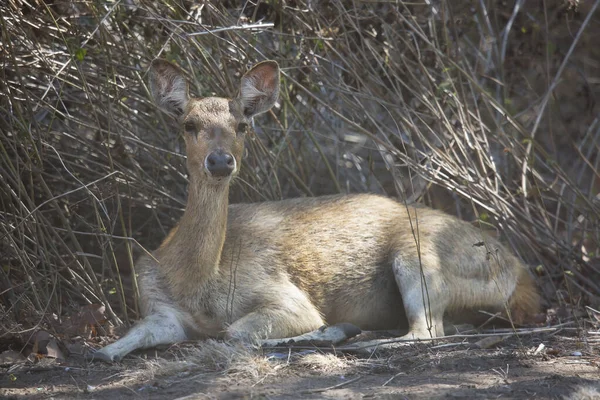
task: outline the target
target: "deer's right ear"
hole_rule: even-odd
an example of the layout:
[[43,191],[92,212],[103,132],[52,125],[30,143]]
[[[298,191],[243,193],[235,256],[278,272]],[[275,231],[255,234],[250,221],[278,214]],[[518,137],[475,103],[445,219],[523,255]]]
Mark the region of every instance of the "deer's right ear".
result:
[[150,91],[156,103],[164,110],[179,117],[184,111],[189,100],[188,86],[186,78],[180,68],[165,60],[157,59],[152,62],[149,72],[149,85]]

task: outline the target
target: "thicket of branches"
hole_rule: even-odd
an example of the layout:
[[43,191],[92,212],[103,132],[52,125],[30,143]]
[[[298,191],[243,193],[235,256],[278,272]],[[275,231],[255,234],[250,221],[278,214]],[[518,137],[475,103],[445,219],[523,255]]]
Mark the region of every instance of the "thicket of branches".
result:
[[420,201],[497,231],[534,269],[547,300],[552,304],[599,305],[600,293],[599,223],[600,57],[598,1],[501,2],[488,0],[463,2],[345,1],[114,1],[86,0],[80,1],[9,0],[0,4],[0,153],[0,333],[19,331],[63,316],[85,304],[104,304],[113,322],[137,317],[136,285],[131,273],[135,259],[144,249],[153,250],[181,215],[186,195],[184,149],[172,122],[150,100],[145,80],[149,63],[159,56],[176,62],[187,71],[195,96],[235,96],[241,74],[257,60],[275,59],[283,70],[280,106],[256,121],[257,134],[249,139],[242,172],[232,191],[232,201],[256,201],[342,192],[377,192],[411,202]]

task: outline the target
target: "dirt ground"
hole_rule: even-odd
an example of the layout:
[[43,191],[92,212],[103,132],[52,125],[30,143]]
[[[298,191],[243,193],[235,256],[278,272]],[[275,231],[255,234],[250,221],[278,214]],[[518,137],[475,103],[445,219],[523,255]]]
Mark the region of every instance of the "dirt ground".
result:
[[154,350],[129,356],[120,364],[87,363],[82,357],[71,355],[64,362],[50,357],[2,364],[0,379],[0,397],[8,399],[113,399],[121,398],[166,399],[285,399],[308,398],[361,399],[430,399],[453,398],[486,399],[600,399],[600,335],[590,331],[582,335],[576,330],[557,330],[518,337],[511,336],[485,349],[479,340],[441,340],[426,344],[414,344],[391,350],[383,350],[371,355],[334,354],[331,349],[259,351],[214,341],[180,344],[161,351]]

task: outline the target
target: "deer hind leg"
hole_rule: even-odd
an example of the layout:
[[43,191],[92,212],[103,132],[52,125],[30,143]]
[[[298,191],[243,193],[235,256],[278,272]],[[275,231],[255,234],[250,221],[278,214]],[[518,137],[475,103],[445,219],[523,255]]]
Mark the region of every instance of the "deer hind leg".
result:
[[259,299],[256,309],[235,321],[226,329],[226,337],[249,342],[259,342],[263,339],[272,338],[286,338],[306,333],[317,329],[324,325],[321,315],[304,292],[290,282],[277,282],[272,285],[270,293],[263,293],[263,298]]
[[392,265],[397,284],[401,294],[409,327],[409,333],[401,338],[406,339],[428,339],[444,335],[443,324],[443,315],[450,301],[447,286],[437,265],[429,265],[425,261],[421,262],[417,259],[408,258],[398,255]]
[[150,315],[149,315],[132,327],[126,335],[115,342],[97,351],[89,353],[85,356],[89,361],[93,361],[97,360],[109,363],[120,361],[126,355],[135,350],[139,349],[148,348],[163,344],[171,344],[177,342],[183,341],[187,339],[183,325],[181,322],[180,313],[172,308],[165,307]]
[[291,337],[276,339],[265,339],[260,341],[260,345],[265,348],[285,346],[293,344],[298,345],[330,346],[339,344],[361,333],[361,329],[350,323],[340,323],[330,326],[323,326],[316,330],[300,335]]

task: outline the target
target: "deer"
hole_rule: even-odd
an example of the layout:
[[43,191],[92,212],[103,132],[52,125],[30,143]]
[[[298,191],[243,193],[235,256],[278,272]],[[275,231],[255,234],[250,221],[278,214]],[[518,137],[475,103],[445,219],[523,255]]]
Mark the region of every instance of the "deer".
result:
[[279,99],[280,69],[276,61],[259,62],[242,76],[238,95],[234,98],[209,97],[197,98],[190,96],[185,75],[179,66],[158,58],[149,67],[149,89],[157,105],[176,119],[185,140],[189,178],[187,206],[181,219],[156,251],[139,259],[136,266],[143,319],[115,342],[88,354],[88,359],[115,363],[134,350],[186,341],[212,338],[252,343],[324,333],[330,327],[341,327],[342,336],[349,337],[361,330],[406,330],[405,339],[422,340],[444,336],[444,316],[482,309],[503,312],[518,324],[525,323],[539,311],[540,299],[534,280],[525,265],[498,240],[468,222],[424,206],[411,206],[382,195],[368,194],[345,194],[231,205],[228,198],[231,182],[240,171],[246,138],[255,117],[271,109]]

